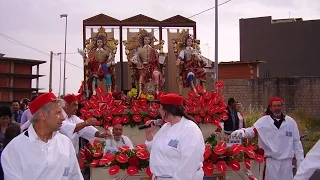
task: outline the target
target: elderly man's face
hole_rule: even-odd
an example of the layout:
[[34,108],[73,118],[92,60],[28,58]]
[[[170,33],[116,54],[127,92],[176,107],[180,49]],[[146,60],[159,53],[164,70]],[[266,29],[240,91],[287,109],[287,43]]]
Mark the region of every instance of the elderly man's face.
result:
[[114,136],[121,136],[123,132],[123,128],[122,125],[118,124],[119,125],[115,125],[113,128],[112,132]]
[[283,110],[283,105],[281,101],[273,101],[271,105],[271,109],[270,107],[272,113],[277,116],[281,115],[281,114]]

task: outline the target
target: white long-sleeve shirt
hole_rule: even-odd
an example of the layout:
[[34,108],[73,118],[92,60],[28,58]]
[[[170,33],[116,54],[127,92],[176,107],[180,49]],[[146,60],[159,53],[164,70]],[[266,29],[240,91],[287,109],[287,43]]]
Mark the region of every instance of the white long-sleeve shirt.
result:
[[65,135],[71,139],[72,143],[77,154],[78,154],[79,150],[79,137],[81,137],[88,140],[89,142],[93,142],[95,139],[95,134],[98,130],[94,127],[93,126],[89,126],[85,127],[77,132],[74,132],[75,129],[77,124],[80,123],[85,122],[78,117],[74,115],[70,116],[72,117],[66,117],[68,116],[64,113],[63,113],[65,117],[65,120],[64,120],[60,129],[60,132]]
[[180,122],[172,126],[168,123],[164,124],[154,137],[152,141],[147,141],[145,142],[150,152],[150,168],[154,175],[155,176],[160,179],[163,178],[167,178],[173,180],[202,180],[204,175],[202,168],[203,157],[205,146],[203,136],[201,131],[197,125],[194,122],[183,117]]
[[69,138],[57,132],[53,133],[52,138],[47,143],[40,140],[40,139],[31,125],[26,132],[21,134],[12,140],[4,149],[1,156],[1,162],[4,173],[4,179],[7,180],[83,180],[83,176],[82,176],[73,146]]
[[294,180],[307,180],[313,175],[316,170],[320,169],[320,140],[319,140],[308,153],[305,158],[300,165],[294,178]]
[[269,116],[264,116],[259,119],[254,123],[253,127],[248,128],[244,128],[245,132],[245,137],[252,137],[256,134],[255,131],[259,132],[258,133],[258,144],[260,148],[264,149],[265,155],[268,156],[266,164],[266,179],[277,180],[277,179],[286,180],[292,180],[293,176],[292,171],[292,158],[295,156],[297,160],[297,165],[300,165],[304,158],[304,153],[302,145],[300,139],[299,131],[298,127],[296,123],[291,117],[286,115],[284,120],[281,125],[279,129],[274,125],[274,120]]

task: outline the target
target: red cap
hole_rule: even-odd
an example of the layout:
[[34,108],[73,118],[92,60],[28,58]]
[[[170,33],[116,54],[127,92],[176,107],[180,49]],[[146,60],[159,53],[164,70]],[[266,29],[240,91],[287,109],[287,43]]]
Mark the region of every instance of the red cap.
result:
[[29,108],[31,113],[32,114],[36,113],[40,108],[53,100],[55,100],[57,98],[53,93],[49,92],[50,93],[45,93],[39,96],[29,104]]
[[160,104],[176,105],[179,106],[179,105],[183,105],[183,97],[179,95],[171,93],[169,94],[162,95],[159,99],[160,100]]
[[66,95],[65,95],[63,99],[65,100],[65,102],[69,104],[70,103],[74,101],[78,101],[78,97],[73,94],[68,94]]
[[280,101],[282,105],[283,103],[283,99],[279,97],[273,97],[269,99],[268,105],[271,106],[272,104],[272,102],[276,101]]

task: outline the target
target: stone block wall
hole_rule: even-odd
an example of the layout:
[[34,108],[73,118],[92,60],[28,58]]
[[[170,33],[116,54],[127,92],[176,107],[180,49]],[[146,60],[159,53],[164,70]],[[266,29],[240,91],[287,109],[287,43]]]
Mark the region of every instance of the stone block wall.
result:
[[291,111],[297,109],[304,109],[307,114],[312,116],[320,120],[320,77],[291,77],[289,78],[270,78],[248,79],[235,79],[223,80],[225,85],[223,92],[226,102],[230,97],[234,97],[240,102],[241,102],[244,108],[252,108],[263,109],[267,107],[268,99],[273,96],[279,96],[283,98],[285,103],[285,112]]

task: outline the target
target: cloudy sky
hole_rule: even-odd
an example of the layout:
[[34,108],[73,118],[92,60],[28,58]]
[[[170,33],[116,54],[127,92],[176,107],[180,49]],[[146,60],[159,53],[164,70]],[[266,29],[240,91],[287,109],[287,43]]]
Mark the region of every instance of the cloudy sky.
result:
[[[120,1],[112,0],[5,0],[0,0],[0,53],[4,53],[9,57],[29,58],[49,61],[49,52],[64,52],[64,38],[65,20],[60,18],[60,14],[64,13],[68,14],[68,25],[67,48],[67,61],[71,63],[66,65],[67,71],[67,80],[66,93],[76,93],[83,78],[82,59],[79,54],[75,53],[77,49],[82,47],[82,22],[83,20],[96,15],[102,13],[121,20],[138,14],[142,14],[160,20],[179,14],[183,16],[188,17],[214,6],[214,0],[201,0],[197,1],[185,0],[164,0],[160,1],[150,0],[122,0]],[[302,17],[304,20],[315,19],[320,19],[320,0],[232,0],[231,1],[219,7],[219,61],[235,61],[239,60],[239,19],[266,16],[271,16],[275,19],[292,18],[298,18]],[[197,22],[197,36],[201,41],[203,55],[210,58],[214,58],[214,10],[212,10],[191,18],[191,19]],[[59,57],[53,60],[53,91],[58,94],[59,88]],[[45,89],[42,91],[48,91],[49,73],[49,63],[40,66],[40,73],[47,76],[40,79],[40,87]],[[219,0],[220,4],[228,0]]]

